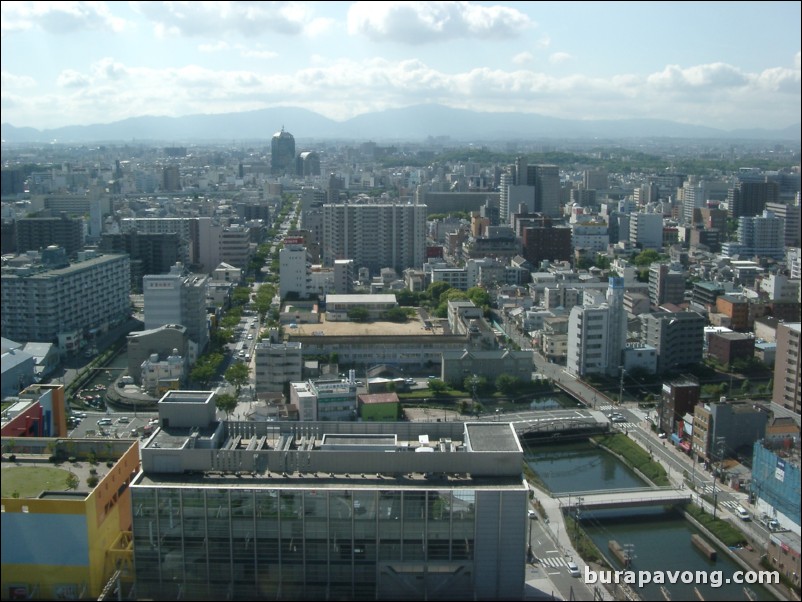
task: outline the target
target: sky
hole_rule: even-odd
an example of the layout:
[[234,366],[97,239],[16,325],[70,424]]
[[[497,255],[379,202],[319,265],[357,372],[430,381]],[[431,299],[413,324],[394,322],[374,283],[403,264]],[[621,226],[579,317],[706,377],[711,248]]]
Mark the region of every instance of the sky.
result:
[[367,112],[432,103],[484,112],[526,112],[567,119],[655,118],[724,129],[757,128],[777,129],[800,123],[800,2],[119,2],[29,2],[4,0],[0,5],[2,96],[2,122],[40,129],[111,122],[142,115],[176,116],[244,111],[279,106],[300,106],[339,121]]

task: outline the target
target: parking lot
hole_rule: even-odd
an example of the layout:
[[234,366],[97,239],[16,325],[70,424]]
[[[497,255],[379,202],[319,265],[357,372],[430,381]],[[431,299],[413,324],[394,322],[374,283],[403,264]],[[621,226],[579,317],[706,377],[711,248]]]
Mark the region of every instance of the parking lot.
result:
[[84,412],[79,412],[72,414],[75,418],[71,423],[74,427],[68,427],[69,437],[130,438],[143,436],[149,424],[153,425],[158,419],[158,412],[137,412],[136,416],[120,413]]

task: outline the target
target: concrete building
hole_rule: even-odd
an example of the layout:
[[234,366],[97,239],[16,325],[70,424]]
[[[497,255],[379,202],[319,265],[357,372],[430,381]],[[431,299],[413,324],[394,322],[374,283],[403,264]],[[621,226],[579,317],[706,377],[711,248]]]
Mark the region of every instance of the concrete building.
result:
[[147,274],[161,274],[168,273],[173,265],[187,255],[186,242],[182,240],[177,232],[169,233],[142,233],[134,231],[115,233],[104,233],[100,238],[99,250],[105,253],[129,254],[131,262],[131,286],[133,291],[142,291],[143,277]]
[[153,329],[132,332],[127,335],[128,375],[132,377],[137,385],[142,383],[142,364],[154,354],[164,358],[171,354],[174,349],[178,350],[178,354],[185,358],[188,369],[190,357],[197,358],[198,352],[195,344],[190,342],[186,326],[175,324],[166,324]]
[[681,367],[700,363],[702,359],[705,319],[699,314],[695,312],[659,312],[642,315],[641,342],[656,347],[658,356],[658,373],[663,373]]
[[339,598],[352,600],[417,599],[521,599],[524,587],[528,488],[521,476],[523,450],[510,423],[269,422],[214,422],[213,406],[206,421],[168,422],[159,403],[162,426],[142,448],[142,470],[131,485],[137,593],[142,598],[174,599],[269,598],[304,600]]
[[632,245],[640,249],[645,250],[649,249],[656,250],[662,249],[663,245],[663,216],[659,213],[630,213],[629,234],[629,240]]
[[281,299],[286,299],[288,295],[293,294],[300,298],[305,298],[308,294],[310,286],[310,267],[306,249],[301,238],[285,238],[284,245],[279,252],[280,288],[279,292]]
[[688,379],[676,379],[662,384],[661,395],[662,395],[657,424],[660,431],[669,435],[677,432],[677,423],[688,413],[693,414],[695,406],[699,400],[701,387],[697,381]]
[[727,242],[722,245],[722,254],[726,257],[761,257],[781,260],[785,258],[785,248],[784,243],[785,221],[766,210],[759,216],[747,217],[743,216],[739,218],[737,242]]
[[84,223],[82,218],[72,218],[62,215],[61,217],[43,218],[23,218],[15,221],[16,248],[18,253],[23,253],[30,250],[37,251],[52,245],[63,247],[69,257],[73,257],[84,245]]
[[356,276],[354,261],[350,259],[338,259],[334,261],[334,293],[344,295],[353,293],[354,283]]
[[299,153],[296,159],[296,175],[301,177],[320,176],[321,172],[320,157],[318,153],[314,151],[304,151]]
[[186,363],[183,357],[178,353],[178,349],[174,349],[172,353],[164,360],[159,360],[159,354],[155,353],[142,362],[140,369],[142,389],[150,395],[155,397],[159,397],[169,390],[176,390],[180,388],[186,377]]
[[355,381],[335,379],[330,380],[320,379],[303,382],[291,382],[289,403],[297,407],[299,414],[299,420],[303,422],[318,421],[352,421],[357,419],[357,386]]
[[358,414],[361,420],[366,421],[383,422],[381,421],[392,422],[397,421],[401,415],[402,410],[400,401],[396,392],[385,392],[387,393],[364,394],[358,394]]
[[303,365],[302,344],[297,342],[274,343],[260,342],[255,345],[255,385],[257,396],[261,394],[279,393],[284,390],[285,383],[302,380],[303,374]]
[[774,367],[774,378],[772,399],[773,403],[793,411],[798,415],[802,409],[802,385],[800,381],[800,333],[802,329],[802,322],[780,323],[777,327],[777,342],[776,357]]
[[293,135],[285,131],[283,125],[281,130],[273,135],[271,141],[271,173],[275,175],[282,175],[286,173],[294,173],[295,169],[295,140]]
[[348,314],[349,310],[356,308],[365,309],[368,313],[368,319],[373,320],[379,319],[384,312],[398,306],[395,294],[384,294],[364,295],[356,294],[346,295],[330,294],[326,296],[326,317],[327,321],[340,321],[349,320]]
[[366,267],[375,275],[383,268],[389,267],[401,273],[408,268],[418,268],[423,264],[425,255],[426,227],[426,205],[380,204],[324,204],[323,209],[323,229],[322,256],[324,265],[332,266],[337,259],[353,259],[357,268]]
[[[144,277],[144,328],[150,330],[165,325],[179,324],[186,327],[188,337],[196,344],[198,353],[203,353],[209,339],[209,332],[206,303],[208,277],[186,273],[182,264],[178,263],[171,268],[171,273],[164,275],[149,275]],[[190,358],[190,362],[194,363],[194,358]]]
[[666,263],[652,263],[649,269],[649,297],[651,304],[655,307],[659,307],[665,303],[680,304],[684,302],[685,282],[685,276],[683,272],[676,269],[672,269],[672,266]]
[[[800,475],[799,446],[787,446],[784,441],[775,443],[766,439],[755,442],[752,457],[752,480],[750,484],[750,493],[759,514],[778,520],[782,529],[788,529],[795,534],[797,544],[801,530],[800,521]],[[782,541],[774,540],[775,553],[769,557],[773,568],[781,571],[785,574],[794,572],[794,563],[796,563],[796,574],[799,575],[799,554],[796,550],[796,560],[794,560],[793,548],[789,545],[781,546]]]
[[219,236],[219,261],[204,267],[206,271],[211,271],[221,262],[235,266],[242,269],[247,269],[252,253],[251,234],[249,228],[236,224],[221,229]]
[[622,365],[622,353],[626,345],[626,331],[627,323],[623,300],[624,296],[624,282],[622,278],[609,278],[606,303],[598,305],[577,306],[571,309],[568,326],[567,361],[566,368],[569,373],[579,376],[598,374],[613,376],[618,374]]
[[124,255],[100,255],[86,251],[78,256],[81,260],[51,269],[42,263],[13,268],[3,268],[0,294],[2,309],[0,320],[2,336],[15,340],[49,342],[57,342],[61,352],[74,352],[97,335],[126,319],[130,314],[130,259]]
[[750,320],[749,301],[743,296],[726,294],[717,297],[715,302],[716,312],[724,315],[728,317],[732,330],[743,332],[751,329]]
[[734,361],[739,359],[744,360],[750,359],[754,356],[755,344],[754,337],[747,334],[735,332],[727,333],[713,333],[709,336],[708,343],[708,356],[715,358],[722,366],[731,366]]
[[728,190],[727,203],[729,218],[736,219],[759,215],[766,207],[767,203],[778,203],[779,189],[777,183],[764,181],[762,182],[740,182],[738,186]]
[[516,378],[521,383],[531,383],[533,360],[532,350],[515,351],[506,349],[488,350],[472,350],[464,349],[460,351],[446,351],[442,352],[441,379],[445,382],[461,386],[466,378],[474,375],[484,377],[492,384],[500,374],[507,374]]
[[708,462],[716,462],[729,457],[733,457],[747,448],[751,449],[755,442],[764,437],[769,413],[763,408],[750,401],[727,401],[723,399],[719,402],[697,404],[694,409],[693,436],[693,452]]
[[[3,534],[1,584],[4,599],[34,599],[47,600],[99,598],[116,571],[120,569],[123,591],[131,591],[133,571],[133,553],[131,547],[132,512],[130,482],[139,469],[138,443],[129,439],[109,440],[99,447],[97,439],[17,438],[11,452],[39,455],[44,463],[49,455],[72,456],[79,461],[71,470],[80,478],[77,489],[63,492],[63,486],[53,490],[37,491],[35,495],[3,498],[0,519]],[[88,485],[85,480],[91,475],[78,465],[88,466],[90,454],[111,462],[111,468],[104,467],[96,485]],[[16,469],[23,471],[36,468],[29,464],[22,464]]]

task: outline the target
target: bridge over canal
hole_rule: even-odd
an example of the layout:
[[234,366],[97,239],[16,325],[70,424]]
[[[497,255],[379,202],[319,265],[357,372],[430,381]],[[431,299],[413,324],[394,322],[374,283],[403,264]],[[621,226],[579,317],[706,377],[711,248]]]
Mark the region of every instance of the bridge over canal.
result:
[[679,504],[686,504],[692,502],[692,492],[686,489],[680,489],[672,487],[653,487],[649,488],[634,488],[575,492],[553,496],[560,506],[570,510],[626,508],[630,507],[674,505]]

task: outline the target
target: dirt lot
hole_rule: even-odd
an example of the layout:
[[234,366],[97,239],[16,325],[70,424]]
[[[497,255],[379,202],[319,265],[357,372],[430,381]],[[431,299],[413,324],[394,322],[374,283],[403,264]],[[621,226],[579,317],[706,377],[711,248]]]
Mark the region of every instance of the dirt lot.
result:
[[412,319],[405,323],[379,321],[360,323],[346,321],[340,322],[326,322],[324,313],[319,324],[298,324],[297,328],[284,327],[287,333],[306,336],[312,336],[316,333],[324,333],[317,336],[370,336],[393,335],[432,335],[433,331],[424,329],[423,322],[418,318]]

